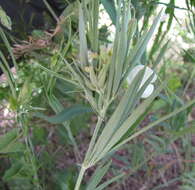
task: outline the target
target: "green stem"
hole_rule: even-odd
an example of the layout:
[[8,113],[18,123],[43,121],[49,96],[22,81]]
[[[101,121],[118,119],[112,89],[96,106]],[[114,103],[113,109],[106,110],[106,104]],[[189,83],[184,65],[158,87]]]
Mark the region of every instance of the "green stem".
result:
[[195,73],[195,68],[193,68],[193,70],[189,79],[185,87],[183,92],[183,96],[184,96],[190,85],[194,77]]
[[34,176],[33,182],[36,186],[36,189],[38,190],[42,190],[42,186],[41,188],[40,183],[37,171],[36,162],[35,164],[36,160],[34,153],[34,150],[30,137],[26,137],[25,140],[26,145],[28,150],[28,154],[27,154],[30,164],[31,164]]
[[25,120],[27,119],[24,115],[23,117],[20,113],[19,116],[17,113],[16,119],[19,126],[23,131],[23,136],[25,137],[24,139],[26,146],[27,151],[26,152],[25,157],[25,161],[29,163],[33,172],[33,183],[36,187],[37,190],[42,190],[42,187],[41,187],[37,171],[36,161],[33,145],[30,138],[28,131],[29,130],[27,124],[26,126]]
[[[62,123],[66,130],[67,130],[68,136],[74,148],[75,157],[79,159],[76,160],[80,160],[81,156],[80,155],[78,146],[74,137],[70,128],[69,123],[71,122],[67,121]],[[52,92],[48,92],[46,95],[48,99],[49,103],[51,107],[54,111],[57,114],[63,110],[63,106],[61,104],[56,98],[54,95],[49,95],[50,93],[52,94]]]
[[3,65],[3,63],[2,65],[0,61],[0,67],[1,69],[5,75],[7,79],[10,86],[11,91],[14,98],[16,98],[17,95],[16,94],[15,88],[12,80],[11,79],[11,78],[8,72]]
[[17,73],[18,70],[18,67],[13,53],[12,49],[8,40],[2,28],[0,26],[0,35],[9,53],[11,57],[13,63]]
[[101,111],[100,116],[98,116],[98,120],[94,131],[93,134],[92,138],[90,142],[89,147],[85,156],[84,163],[85,163],[90,160],[90,158],[92,155],[91,156],[92,150],[93,149],[98,136],[98,133],[100,129],[106,113],[107,109],[109,104],[108,104],[102,109],[102,113]]
[[82,166],[77,180],[74,190],[79,190],[80,188],[81,183],[85,172],[86,168]]
[[101,126],[102,122],[103,121],[101,117],[99,115],[98,119],[94,132],[92,138],[90,142],[89,147],[86,154],[85,159],[86,160],[90,158],[88,158],[90,154],[92,149],[93,149],[95,142],[97,138],[98,132]]
[[35,64],[40,67],[40,68],[53,76],[55,76],[57,78],[72,84],[76,86],[78,86],[77,83],[69,79],[65,78],[59,74],[54,71],[51,70],[43,66],[38,63]]
[[56,21],[59,22],[59,20],[57,16],[47,1],[48,0],[43,0],[44,3],[51,14]]
[[76,160],[80,160],[81,158],[81,157],[78,146],[77,145],[76,141],[73,135],[70,127],[69,124],[65,125],[66,124],[63,124],[68,133],[68,136],[74,148],[74,151],[75,155],[78,159]]

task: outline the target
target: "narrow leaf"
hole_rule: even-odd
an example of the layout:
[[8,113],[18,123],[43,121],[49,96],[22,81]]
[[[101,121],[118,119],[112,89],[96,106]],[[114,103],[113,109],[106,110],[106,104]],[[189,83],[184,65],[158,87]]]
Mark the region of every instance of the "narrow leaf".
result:
[[10,18],[6,13],[0,5],[0,23],[4,26],[10,30],[12,29],[12,23]]
[[104,189],[109,185],[116,181],[125,176],[125,174],[123,173],[119,175],[114,177],[111,179],[98,186],[95,190],[103,190]]
[[195,100],[193,100],[189,102],[180,108],[174,111],[169,114],[168,114],[165,116],[164,116],[156,121],[152,123],[135,133],[131,136],[123,141],[117,145],[111,150],[112,152],[117,150],[123,145],[129,141],[135,138],[143,133],[147,131],[164,121],[165,121],[179,113],[183,111],[194,104],[195,104]]
[[2,149],[1,148],[0,153],[4,154],[11,153],[22,152],[26,149],[25,148],[24,144],[23,144],[19,142],[14,142],[16,141],[12,142]]
[[19,173],[23,166],[23,164],[19,161],[17,162],[12,164],[12,166],[7,170],[6,171],[3,177],[3,180],[7,181],[10,180]]
[[133,51],[133,52],[129,54],[127,61],[127,64],[129,64],[129,68],[125,74],[123,80],[125,80],[132,68],[133,67],[136,65],[145,51],[146,48],[148,43],[152,36],[155,30],[157,25],[158,25],[159,21],[159,19],[160,21],[162,10],[154,20],[152,25],[149,31],[146,31],[144,34],[140,39],[136,45],[136,46]]
[[86,190],[91,190],[96,188],[96,187],[100,182],[108,170],[111,164],[111,162],[110,162],[103,167],[101,166],[95,170],[95,171],[89,182]]
[[117,13],[116,15],[116,9],[114,0],[101,0],[101,4],[102,3],[104,7],[111,19],[113,24],[116,24],[116,19],[117,15],[116,17]]
[[1,136],[0,137],[0,151],[6,147],[16,139],[18,134],[18,130],[16,129],[14,129]]
[[79,4],[79,31],[80,47],[80,58],[81,64],[86,65],[88,64],[88,59],[87,52],[88,54],[87,45],[87,41],[85,33],[85,23],[84,19],[83,10],[81,6],[81,4]]
[[137,93],[135,93],[138,89],[140,84],[145,70],[141,70],[143,71],[140,71],[132,82],[129,86],[126,92],[116,109],[107,123],[101,134],[91,155],[92,157],[94,153],[95,154],[98,155],[104,148],[110,140],[114,133],[123,121],[121,121],[121,118],[124,118],[124,114],[125,114],[127,109],[129,109],[128,106],[130,106],[131,101],[132,96],[133,96]]
[[92,109],[91,108],[79,105],[75,105],[77,106],[71,106],[73,107],[66,108],[58,114],[54,116],[50,116],[50,117],[38,112],[33,115],[36,117],[38,117],[43,119],[53,124],[57,124],[62,123],[66,121],[70,120],[79,115],[82,114],[90,112],[92,112]]
[[117,129],[112,137],[105,147],[103,151],[97,155],[96,153],[96,156],[98,159],[99,160],[116,144],[125,134],[128,130],[139,118],[147,109],[150,104],[151,104],[154,99],[160,92],[163,89],[163,85],[161,85],[152,95],[136,108],[133,112],[126,120],[121,126],[119,129]]

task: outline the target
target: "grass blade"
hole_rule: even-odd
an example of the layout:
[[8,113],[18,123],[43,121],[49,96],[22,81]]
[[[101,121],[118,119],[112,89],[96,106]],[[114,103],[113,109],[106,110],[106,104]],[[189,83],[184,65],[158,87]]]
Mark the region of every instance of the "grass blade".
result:
[[108,170],[111,164],[111,162],[109,162],[109,163],[102,167],[103,166],[101,166],[95,170],[95,171],[89,182],[86,190],[91,190],[96,188],[96,187],[100,182]]
[[111,151],[112,152],[117,150],[123,145],[133,139],[147,131],[164,121],[165,121],[179,113],[183,111],[194,104],[195,104],[195,100],[193,100],[189,102],[180,108],[165,116],[150,124],[146,127],[143,127],[145,128],[139,130],[139,131],[135,133],[131,136],[120,143],[114,147]]
[[83,11],[81,4],[79,2],[79,31],[80,47],[80,60],[82,65],[88,65],[88,57],[87,52],[88,54],[87,45],[87,41],[85,31],[85,23]]
[[111,19],[113,24],[116,24],[116,18],[117,16],[115,4],[114,0],[101,0],[101,4],[102,3],[104,7]]
[[66,108],[62,111],[61,112],[54,116],[47,116],[41,113],[38,113],[38,112],[33,115],[40,118],[41,118],[53,124],[57,124],[62,123],[66,121],[70,120],[79,115],[82,114],[90,112],[92,112],[92,109],[91,108],[80,105],[74,105],[74,106],[67,108]]
[[136,46],[132,53],[130,53],[127,59],[127,63],[129,66],[129,67],[124,75],[123,79],[124,81],[127,77],[132,68],[133,67],[138,63],[145,50],[147,45],[153,34],[159,22],[161,17],[162,12],[162,10],[154,20],[152,25],[149,31],[146,31],[142,37],[141,38],[136,45]]
[[146,111],[148,107],[152,102],[154,99],[160,92],[163,88],[163,85],[161,85],[152,95],[136,108],[133,112],[126,120],[121,126],[120,128],[115,131],[113,136],[112,137],[106,145],[102,152],[98,152],[98,154],[95,154],[94,157],[96,157],[98,161],[99,160],[100,160],[116,143],[120,141],[120,140],[134,123],[138,120],[141,115]]

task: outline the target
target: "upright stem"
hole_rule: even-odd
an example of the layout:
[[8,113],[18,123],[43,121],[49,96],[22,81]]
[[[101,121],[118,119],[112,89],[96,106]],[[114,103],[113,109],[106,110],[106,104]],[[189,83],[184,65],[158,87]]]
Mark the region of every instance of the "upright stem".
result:
[[84,174],[87,168],[91,167],[92,166],[87,163],[90,162],[91,153],[93,149],[95,144],[98,137],[98,133],[100,129],[105,116],[106,112],[107,109],[109,104],[108,104],[104,107],[103,108],[101,112],[99,117],[98,115],[98,120],[96,126],[88,149],[83,163],[81,169],[76,183],[75,188],[74,190],[79,190]]
[[98,132],[101,126],[102,122],[103,119],[99,116],[98,115],[98,120],[96,126],[91,140],[89,146],[88,150],[86,154],[85,159],[86,161],[88,159],[89,155],[90,154],[92,149],[94,146],[95,142],[97,138]]
[[185,87],[183,92],[183,96],[184,96],[192,81],[194,77],[195,73],[195,69],[194,67],[190,77],[189,78],[189,79]]
[[82,166],[80,172],[76,183],[75,188],[74,190],[79,190],[83,177],[85,172],[86,168]]
[[[79,154],[79,149],[77,145],[76,141],[73,135],[69,125],[71,123],[67,121],[62,123],[66,130],[67,130],[68,136],[74,148],[75,157],[76,157],[78,161],[81,159],[80,152]],[[60,103],[56,98],[55,96],[52,96],[48,94],[50,93],[46,94],[47,97],[50,105],[51,107],[55,112],[57,114],[63,110],[63,106]]]
[[26,118],[27,119],[26,117],[21,115],[17,115],[16,118],[18,124],[21,129],[22,129],[24,134],[23,134],[25,138],[24,138],[26,146],[27,152],[25,155],[25,161],[30,163],[32,171],[33,171],[33,183],[36,187],[37,190],[42,190],[42,187],[41,187],[37,171],[36,163],[34,162],[36,162],[36,158],[35,157],[33,145],[31,141],[30,137],[28,133],[28,127],[25,122]]
[[75,156],[76,156],[78,161],[82,160],[81,159],[81,157],[78,146],[77,145],[76,141],[73,135],[69,125],[66,125],[64,124],[66,131],[67,129],[68,135],[73,145],[74,149]]

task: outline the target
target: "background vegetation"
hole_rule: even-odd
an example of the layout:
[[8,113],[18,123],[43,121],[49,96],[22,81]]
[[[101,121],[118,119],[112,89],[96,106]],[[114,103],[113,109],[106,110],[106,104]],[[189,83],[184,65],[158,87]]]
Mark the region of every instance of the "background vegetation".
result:
[[[0,177],[0,190],[76,190],[80,189],[95,190],[107,189],[130,190],[158,190],[168,189],[194,190],[195,163],[194,134],[195,130],[194,109],[195,42],[195,1],[185,0],[185,7],[178,6],[176,0],[171,0],[167,3],[158,0],[126,1],[103,0],[99,1],[73,1],[59,0],[53,4],[49,1],[43,0],[38,12],[29,12],[29,16],[27,21],[24,14],[14,18],[2,3],[0,10],[0,67],[1,71],[0,82]],[[148,98],[142,99],[143,93],[151,82],[156,74],[159,78],[154,84],[154,92]],[[127,75],[139,64],[145,65],[144,69],[139,71],[131,83],[126,82]],[[35,1],[21,1],[19,6],[33,7],[37,7]],[[152,68],[153,72],[142,85],[143,77],[148,68]],[[186,17],[182,21],[177,18],[178,11]],[[29,27],[25,22],[31,21]],[[36,25],[40,17],[40,24]],[[161,10],[160,6],[165,8]]]

